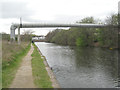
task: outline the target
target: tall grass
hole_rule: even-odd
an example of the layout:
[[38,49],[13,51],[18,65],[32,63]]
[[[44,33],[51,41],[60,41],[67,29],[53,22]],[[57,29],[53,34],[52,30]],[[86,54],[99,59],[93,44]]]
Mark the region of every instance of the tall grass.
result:
[[30,43],[26,42],[22,42],[21,45],[19,45],[16,43],[10,44],[6,41],[3,41],[2,46],[2,88],[8,88],[12,82],[15,76],[17,70],[20,65],[21,62],[23,57],[26,55],[30,48]]
[[43,62],[43,59],[41,59],[41,54],[40,56],[38,49],[37,51],[37,47],[33,44],[34,48],[34,50],[32,54],[32,58],[33,56],[32,61],[32,71],[34,79],[34,81],[35,85],[39,88],[54,88],[52,86],[52,82],[50,81],[50,77],[49,77],[47,72],[45,68],[45,66]]

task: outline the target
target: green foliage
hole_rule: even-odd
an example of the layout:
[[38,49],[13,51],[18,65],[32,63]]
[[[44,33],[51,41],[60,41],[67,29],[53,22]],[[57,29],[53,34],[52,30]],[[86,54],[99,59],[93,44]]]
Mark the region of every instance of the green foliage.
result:
[[106,18],[105,22],[107,23],[105,24],[112,25],[118,25],[118,14],[114,14]]
[[[53,32],[50,32],[49,35],[50,37],[50,33],[51,33],[51,35],[51,36],[48,41],[48,39],[47,38],[48,42],[49,42],[65,45],[71,45],[75,46],[76,45],[76,41],[77,39],[77,43],[79,39],[77,38],[81,38],[82,40],[82,42],[86,43],[84,44],[85,46],[89,45],[92,46],[94,42],[95,38],[96,40],[94,33],[95,33],[95,29],[87,29],[83,28],[85,29],[81,28],[71,28],[68,30],[59,30],[59,32],[57,32],[53,37],[53,34],[52,33],[54,33],[54,30]],[[48,38],[48,35],[45,37]]]
[[[51,42],[64,45],[69,45],[84,46],[95,46],[97,42],[97,46],[106,47],[110,47],[117,48],[118,46],[117,41],[118,43],[118,30],[112,27],[110,26],[112,25],[117,25],[118,23],[118,17],[116,13],[115,15],[113,15],[107,18],[105,21],[106,24],[111,25],[109,26],[111,27],[103,28],[71,28],[68,30],[58,30],[58,29],[54,31],[48,33],[48,35],[46,37],[47,41],[50,42]],[[80,21],[76,23],[85,23],[94,24],[99,22],[97,21],[92,17],[88,17],[84,18]]]
[[116,14],[112,15],[106,18],[108,19],[105,20],[107,25],[110,25],[109,27],[105,28],[102,29],[101,27],[98,31],[98,40],[101,46],[104,47],[110,47],[117,48],[118,46],[118,29],[116,28],[111,27],[111,25],[116,25],[118,24],[118,16],[119,15]]
[[[78,28],[71,28],[68,30],[62,30],[64,29],[60,30],[62,29],[58,30],[58,29],[49,33],[48,34],[46,37],[46,41],[49,42],[51,42],[64,45],[75,45],[76,41],[76,40],[79,36],[80,32]],[[55,33],[56,32],[58,33]],[[54,35],[53,36],[53,34],[54,34]]]
[[96,23],[96,22],[93,17],[88,17],[84,18],[80,21],[76,22],[79,23]]
[[78,38],[76,41],[76,45],[82,47],[86,46],[87,45],[85,41],[81,38]]
[[36,44],[33,44],[34,48],[34,50],[32,54],[32,71],[34,79],[34,81],[35,85],[39,88],[53,88],[52,85],[51,80],[50,82],[50,77],[49,77],[44,64],[43,62],[43,58],[42,60],[40,53],[39,55],[39,51],[38,51],[36,46],[34,45]]
[[[79,46],[93,46],[94,42],[95,38],[96,39],[95,35],[96,31],[96,29],[92,28],[82,28],[80,31],[80,35],[78,39],[76,39],[76,45]],[[93,17],[88,17],[84,18],[79,22],[76,23],[89,23],[92,24],[90,23],[94,24],[96,22]]]
[[67,37],[68,39],[67,34],[66,32],[68,31],[64,30],[61,30],[60,32],[55,35],[54,36],[51,40],[51,42],[53,42],[59,44],[67,45]]
[[52,38],[61,30],[57,29],[53,31],[48,33],[46,36],[46,40],[47,42],[51,42]]
[[118,46],[118,30],[114,28],[109,27],[111,28],[107,27],[109,28],[99,29],[98,39],[98,43],[99,42],[101,47],[110,47],[117,48]]

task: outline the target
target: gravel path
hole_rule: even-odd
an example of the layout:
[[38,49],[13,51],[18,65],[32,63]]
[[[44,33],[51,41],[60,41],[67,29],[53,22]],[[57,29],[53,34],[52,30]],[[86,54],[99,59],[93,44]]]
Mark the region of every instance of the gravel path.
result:
[[29,52],[27,54],[23,59],[21,65],[18,70],[14,79],[10,87],[11,88],[35,88],[35,86],[33,82],[32,70],[31,61],[32,58],[31,55],[34,49],[34,48],[31,43],[31,48]]

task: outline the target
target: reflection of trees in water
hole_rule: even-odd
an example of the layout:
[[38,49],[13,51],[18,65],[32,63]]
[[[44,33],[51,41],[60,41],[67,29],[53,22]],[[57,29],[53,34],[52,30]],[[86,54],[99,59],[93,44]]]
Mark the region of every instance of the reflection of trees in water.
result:
[[82,68],[86,68],[90,70],[94,69],[101,70],[105,71],[106,73],[114,78],[118,77],[117,76],[117,70],[118,72],[117,67],[117,61],[118,57],[117,50],[109,50],[105,48],[92,48],[90,47],[80,48],[77,47],[74,49],[76,57],[75,61],[76,63],[76,67],[80,69],[80,68],[84,67]]
[[95,48],[83,47],[85,48],[81,47],[83,48],[77,47],[75,49],[76,60],[75,58],[76,62],[76,64],[77,68],[81,67],[90,68],[94,68],[94,65],[93,67],[94,59],[93,61],[94,57],[94,54],[93,49]]
[[[103,50],[102,48],[99,48],[98,53],[97,53],[97,57],[100,58],[98,59],[98,62],[100,62],[99,64],[101,64],[101,66],[103,67],[106,73],[107,73],[112,76],[112,77],[117,78],[117,71],[119,70],[117,69],[118,53],[117,53],[118,51],[117,50],[108,50],[104,48]],[[101,62],[100,61],[101,61]]]

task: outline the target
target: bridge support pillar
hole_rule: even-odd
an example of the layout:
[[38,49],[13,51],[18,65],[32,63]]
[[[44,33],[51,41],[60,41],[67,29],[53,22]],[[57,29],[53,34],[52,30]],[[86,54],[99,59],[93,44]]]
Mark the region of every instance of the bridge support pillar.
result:
[[13,29],[11,29],[10,36],[10,40],[11,42],[15,42],[15,30]]
[[18,44],[20,44],[21,43],[20,38],[20,27],[18,27]]

